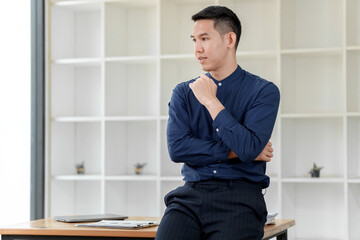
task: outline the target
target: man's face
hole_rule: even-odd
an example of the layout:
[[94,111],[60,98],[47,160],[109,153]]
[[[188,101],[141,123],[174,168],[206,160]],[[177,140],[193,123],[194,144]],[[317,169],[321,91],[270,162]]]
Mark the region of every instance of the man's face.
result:
[[222,37],[219,32],[214,29],[214,20],[204,19],[202,20],[197,20],[194,24],[192,36],[191,36],[194,42],[194,50],[195,56],[201,65],[204,71],[215,71],[221,67],[223,63],[228,50],[227,47],[227,42],[225,38],[226,34]]

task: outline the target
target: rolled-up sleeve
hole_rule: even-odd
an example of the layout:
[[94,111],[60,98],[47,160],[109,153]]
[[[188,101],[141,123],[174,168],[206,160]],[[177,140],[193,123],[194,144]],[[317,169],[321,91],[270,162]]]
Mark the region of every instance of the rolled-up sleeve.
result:
[[227,109],[223,109],[216,117],[213,122],[213,127],[215,128],[216,132],[222,140],[230,149],[236,153],[240,160],[246,162],[255,160],[265,147],[271,136],[275,122],[278,110],[280,98],[280,94],[278,88],[273,83],[269,83],[261,90],[255,99],[254,102],[246,113],[242,124],[237,121]]

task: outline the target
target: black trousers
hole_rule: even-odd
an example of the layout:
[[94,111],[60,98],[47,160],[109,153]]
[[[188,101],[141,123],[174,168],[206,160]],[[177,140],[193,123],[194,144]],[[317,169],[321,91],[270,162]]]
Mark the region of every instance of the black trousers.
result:
[[263,235],[263,230],[267,215],[267,211],[266,206],[260,185],[241,181],[208,180],[200,182],[188,183],[168,193],[165,197],[165,203],[167,207],[157,232],[156,240],[241,240],[245,239],[254,240],[262,239]]

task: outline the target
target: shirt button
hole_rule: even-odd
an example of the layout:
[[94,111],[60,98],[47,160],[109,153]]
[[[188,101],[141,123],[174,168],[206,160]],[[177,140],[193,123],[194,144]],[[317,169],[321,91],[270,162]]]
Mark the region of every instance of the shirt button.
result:
[[216,132],[219,132],[219,130],[220,129],[216,128]]
[[222,85],[221,81],[219,84],[218,82],[218,86],[222,86]]
[[215,170],[213,170],[213,173],[216,174],[218,172]]

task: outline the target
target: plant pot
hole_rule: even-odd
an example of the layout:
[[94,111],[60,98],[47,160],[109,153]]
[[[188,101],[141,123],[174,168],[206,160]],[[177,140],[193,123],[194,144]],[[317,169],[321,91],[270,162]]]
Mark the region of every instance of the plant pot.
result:
[[84,174],[84,168],[82,167],[78,167],[77,170],[77,174]]
[[320,176],[320,170],[313,170],[311,173],[311,177],[314,178],[319,178]]
[[142,168],[135,168],[135,174],[140,175],[142,172]]

